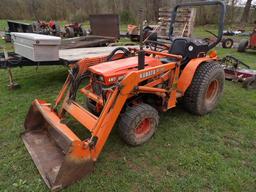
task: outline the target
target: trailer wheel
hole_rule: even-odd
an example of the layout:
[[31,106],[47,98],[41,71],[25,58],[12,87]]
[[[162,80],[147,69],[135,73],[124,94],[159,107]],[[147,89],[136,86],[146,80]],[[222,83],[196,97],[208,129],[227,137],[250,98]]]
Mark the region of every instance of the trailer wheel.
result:
[[248,40],[242,40],[239,44],[238,48],[238,52],[245,52],[246,49],[248,45]]
[[75,36],[74,29],[70,27],[66,27],[65,32],[66,30],[66,35],[64,35],[68,38],[71,38]]
[[156,131],[159,120],[159,116],[157,110],[147,104],[139,104],[139,105],[132,107],[127,108],[125,113],[123,114],[122,115],[119,121],[119,125],[118,127],[119,133],[122,139],[128,144],[133,146],[137,146],[142,144],[149,140],[153,135]]
[[225,48],[232,48],[233,44],[233,40],[229,38],[225,39],[222,41],[222,47]]
[[251,76],[253,77],[249,77],[245,79],[243,83],[243,87],[247,89],[256,89],[256,76]]
[[193,78],[192,82],[190,86],[185,93],[184,97],[183,98],[183,103],[186,109],[190,112],[197,115],[203,115],[208,113],[212,111],[216,106],[222,94],[224,86],[224,71],[220,64],[217,64],[219,63],[212,61],[214,62],[209,62],[203,63],[199,66]]

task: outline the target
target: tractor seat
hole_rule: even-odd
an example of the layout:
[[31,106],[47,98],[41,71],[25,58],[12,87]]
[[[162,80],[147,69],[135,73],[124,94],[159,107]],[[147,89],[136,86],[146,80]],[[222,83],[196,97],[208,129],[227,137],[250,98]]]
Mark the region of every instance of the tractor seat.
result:
[[[191,59],[196,58],[200,56],[200,54],[204,55],[208,52],[209,48],[208,42],[206,42],[200,39],[195,39],[187,37],[180,37],[182,38],[178,38],[174,39],[172,44],[168,52],[168,53],[176,55],[181,55],[183,58],[181,64],[182,65],[186,65],[190,60]],[[165,57],[167,58],[162,58],[161,61],[164,65],[165,64],[169,62],[175,61],[175,59]]]
[[[187,38],[178,38],[174,40],[168,52],[168,53],[177,55],[181,55],[183,58],[186,57],[186,53],[187,41],[188,43]],[[176,59],[174,58],[163,57],[165,58],[161,58],[160,61],[164,64],[174,61],[176,61]]]

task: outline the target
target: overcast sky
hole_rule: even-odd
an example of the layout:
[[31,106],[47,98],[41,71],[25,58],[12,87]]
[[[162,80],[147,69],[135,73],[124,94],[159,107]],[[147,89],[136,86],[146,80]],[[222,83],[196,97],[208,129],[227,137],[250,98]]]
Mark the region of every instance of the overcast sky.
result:
[[[239,4],[244,5],[245,5],[245,4],[247,0],[238,0],[239,2]],[[256,0],[253,0],[252,3],[254,6],[256,4]]]

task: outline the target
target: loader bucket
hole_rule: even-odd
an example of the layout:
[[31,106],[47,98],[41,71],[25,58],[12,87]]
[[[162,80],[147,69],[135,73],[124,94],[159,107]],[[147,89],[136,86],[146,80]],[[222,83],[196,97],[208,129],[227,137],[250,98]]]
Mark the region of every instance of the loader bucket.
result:
[[52,190],[58,190],[80,179],[93,171],[93,162],[91,158],[89,150],[85,148],[82,141],[64,124],[62,124],[57,114],[52,110],[48,104],[43,101],[35,100],[32,104],[27,115],[25,122],[25,131],[21,135],[23,141],[35,164],[48,187]]

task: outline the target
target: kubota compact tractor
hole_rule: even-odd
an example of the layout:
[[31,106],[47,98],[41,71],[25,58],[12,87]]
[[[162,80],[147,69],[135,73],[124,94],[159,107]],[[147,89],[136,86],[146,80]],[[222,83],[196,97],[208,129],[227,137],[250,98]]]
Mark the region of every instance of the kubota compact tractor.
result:
[[[220,1],[206,1],[176,5],[174,10],[170,27],[170,35],[172,35],[173,26],[178,8],[183,7],[210,5],[220,5],[219,32],[215,42],[208,43],[199,39],[187,38],[177,38],[173,40],[171,48],[168,52],[158,52],[150,50],[117,48],[109,56],[88,59],[84,59],[72,65],[70,72],[56,100],[54,105],[38,99],[34,100],[27,115],[25,122],[25,132],[21,135],[24,142],[47,186],[53,190],[58,190],[72,183],[93,171],[93,166],[102,151],[112,129],[117,122],[121,138],[130,145],[135,146],[143,144],[151,138],[156,131],[159,121],[158,111],[166,111],[176,106],[177,98],[182,97],[184,105],[190,112],[199,115],[203,115],[212,111],[216,106],[222,93],[224,84],[224,72],[215,52],[207,53],[221,41],[222,36],[225,5]],[[85,140],[75,134],[65,121],[69,114],[89,131],[89,135]],[[78,103],[76,99],[79,92],[86,98],[86,107]],[[89,83],[81,88],[81,83],[86,77],[90,78]]]

